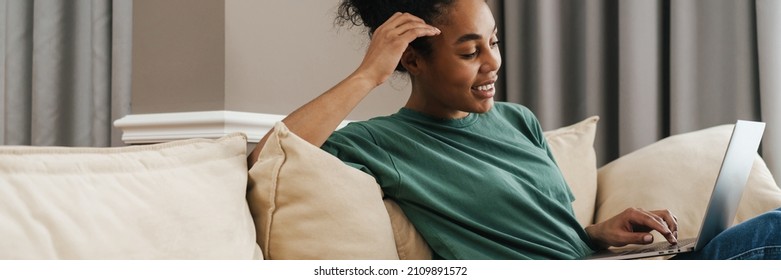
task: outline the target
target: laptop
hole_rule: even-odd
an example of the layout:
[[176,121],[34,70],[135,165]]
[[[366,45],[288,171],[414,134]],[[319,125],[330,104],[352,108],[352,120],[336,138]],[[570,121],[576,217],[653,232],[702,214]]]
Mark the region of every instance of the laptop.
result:
[[699,233],[697,238],[681,240],[676,245],[672,245],[665,241],[638,247],[609,249],[597,252],[586,259],[634,259],[684,253],[700,250],[712,239],[731,225],[734,218],[760,143],[765,129],[765,123],[749,121],[738,120],[734,127],[718,176],[707,207]]

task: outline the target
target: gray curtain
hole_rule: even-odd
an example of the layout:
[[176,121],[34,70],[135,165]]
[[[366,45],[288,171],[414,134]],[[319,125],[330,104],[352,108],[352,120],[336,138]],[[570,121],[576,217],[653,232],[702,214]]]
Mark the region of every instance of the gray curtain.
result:
[[756,6],[757,16],[757,34],[760,86],[762,119],[767,122],[769,126],[766,130],[762,150],[764,158],[775,177],[781,176],[781,0],[757,0]]
[[0,0],[0,78],[0,115],[2,119],[0,130],[0,144],[7,145],[109,146],[121,144],[119,132],[113,129],[112,122],[128,113],[130,106],[130,74],[132,26],[132,0]]
[[736,119],[761,120],[769,124],[763,146],[763,155],[775,174],[781,174],[781,156],[776,145],[781,139],[781,115],[777,112],[781,105],[781,87],[778,81],[781,76],[780,0],[507,0],[498,2],[500,28],[502,32],[504,63],[499,96],[509,101],[524,104],[534,111],[545,129],[571,124],[591,115],[601,116],[595,147],[600,165],[668,136],[722,124],[734,123]]

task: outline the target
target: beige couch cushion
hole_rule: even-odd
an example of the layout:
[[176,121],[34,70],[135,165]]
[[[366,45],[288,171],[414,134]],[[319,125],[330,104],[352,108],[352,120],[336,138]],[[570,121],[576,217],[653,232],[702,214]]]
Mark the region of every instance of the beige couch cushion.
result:
[[155,145],[113,148],[16,147],[12,146],[0,147],[0,255],[0,259],[250,259],[263,257],[255,241],[255,231],[245,198],[246,190],[246,139],[244,135],[236,134],[217,140],[194,139]]
[[390,218],[382,201],[382,193],[374,178],[343,163],[335,157],[303,140],[288,130],[283,123],[278,122],[263,148],[258,160],[249,171],[251,186],[248,198],[258,232],[257,241],[267,259],[398,259]]
[[[624,156],[599,169],[599,186],[597,202],[596,221],[604,221],[631,206],[650,210],[668,208],[679,218],[679,238],[691,238],[696,237],[732,131],[733,125],[724,125],[669,137]],[[781,206],[781,191],[762,159],[757,156],[738,210],[735,222],[743,221],[764,212]],[[662,240],[660,235],[656,234],[655,240]]]
[[593,223],[597,190],[597,177],[596,154],[593,145],[599,117],[593,116],[575,124],[550,131],[544,133],[556,161],[572,191],[576,199],[573,203],[573,209],[580,224],[584,227]]
[[387,198],[383,200],[387,209],[390,218],[399,259],[404,260],[428,260],[432,259],[432,252],[425,240],[418,232],[398,205],[392,200]]

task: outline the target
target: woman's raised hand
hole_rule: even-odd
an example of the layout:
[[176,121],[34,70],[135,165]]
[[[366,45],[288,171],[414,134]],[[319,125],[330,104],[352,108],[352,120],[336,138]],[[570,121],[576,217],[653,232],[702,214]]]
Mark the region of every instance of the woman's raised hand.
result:
[[372,36],[371,42],[361,64],[357,69],[355,74],[369,79],[379,85],[385,82],[393,73],[403,54],[411,42],[420,37],[437,35],[442,32],[435,27],[425,23],[423,20],[409,13],[401,13],[397,12],[376,29]]

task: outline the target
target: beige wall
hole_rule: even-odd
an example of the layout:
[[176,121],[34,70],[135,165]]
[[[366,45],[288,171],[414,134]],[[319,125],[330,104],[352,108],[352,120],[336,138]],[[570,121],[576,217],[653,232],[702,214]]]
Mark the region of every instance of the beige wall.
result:
[[[213,110],[228,110],[261,113],[286,114],[315,97],[335,84],[355,69],[361,61],[368,40],[362,30],[334,27],[333,22],[338,0],[134,0],[134,57],[132,114]],[[407,78],[397,77],[376,90],[350,115],[349,119],[360,119],[393,113],[405,103],[409,90]]]
[[134,0],[133,5],[134,14],[133,25],[133,61],[131,110],[133,114],[171,112],[213,110],[223,110],[225,101],[224,90],[224,57],[225,51],[224,34],[224,5],[222,0]]

